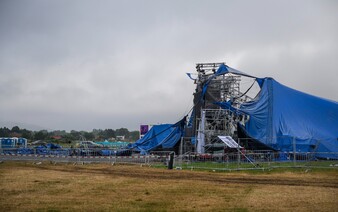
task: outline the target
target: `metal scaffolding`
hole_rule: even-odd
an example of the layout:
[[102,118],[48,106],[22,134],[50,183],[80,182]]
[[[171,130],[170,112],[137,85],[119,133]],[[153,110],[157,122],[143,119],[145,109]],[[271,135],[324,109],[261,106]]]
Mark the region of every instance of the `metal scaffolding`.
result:
[[[194,110],[192,119],[194,120],[193,127],[190,133],[191,138],[195,138],[195,142],[190,142],[191,143],[195,145],[195,150],[199,153],[203,153],[207,152],[217,145],[221,144],[217,136],[222,135],[227,135],[237,139],[237,124],[243,117],[236,114],[230,110],[224,109],[213,103],[218,102],[227,102],[231,101],[233,107],[237,108],[244,102],[252,99],[241,92],[240,89],[241,76],[228,73],[220,75],[214,75],[221,64],[225,65],[225,63],[198,63],[196,65],[197,79],[194,81],[196,85],[194,96]],[[189,149],[189,141],[184,143],[182,151]],[[205,88],[207,84],[207,90]]]

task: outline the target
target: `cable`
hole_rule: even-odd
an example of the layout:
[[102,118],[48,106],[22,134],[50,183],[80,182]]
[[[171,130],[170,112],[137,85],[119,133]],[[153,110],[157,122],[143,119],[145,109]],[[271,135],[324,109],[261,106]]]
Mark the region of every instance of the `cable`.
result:
[[233,98],[236,99],[241,98],[242,97],[248,93],[251,88],[252,88],[255,83],[255,80],[249,88],[248,88],[246,92],[244,92],[241,96]]

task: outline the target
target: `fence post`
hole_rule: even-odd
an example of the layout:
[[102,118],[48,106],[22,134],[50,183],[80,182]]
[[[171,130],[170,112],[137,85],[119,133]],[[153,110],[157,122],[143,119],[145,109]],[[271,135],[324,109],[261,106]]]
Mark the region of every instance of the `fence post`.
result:
[[169,154],[169,158],[168,169],[173,169],[174,154],[174,152],[172,152]]
[[77,149],[78,154],[77,155],[77,164],[80,164],[81,162],[81,157],[82,157],[81,153],[81,149]]
[[180,150],[178,158],[179,157],[178,163],[180,164],[177,164],[181,167],[182,167],[182,163],[183,151],[183,144],[184,140],[183,136],[181,137]]
[[239,148],[240,138],[238,138],[237,147],[237,167],[239,170],[240,158],[240,153],[239,150],[240,152]]
[[293,136],[293,161],[295,167],[296,165],[296,143],[295,136]]
[[145,155],[144,157],[145,161],[144,159],[145,163],[146,164],[150,164],[150,155]]

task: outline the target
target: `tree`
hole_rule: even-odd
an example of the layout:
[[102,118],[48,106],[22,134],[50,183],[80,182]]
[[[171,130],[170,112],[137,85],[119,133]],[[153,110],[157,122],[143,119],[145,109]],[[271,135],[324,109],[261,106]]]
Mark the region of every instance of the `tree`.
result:
[[116,136],[122,136],[129,137],[129,130],[125,128],[119,128],[121,129],[116,129]]
[[75,140],[77,139],[70,133],[68,133],[63,136],[63,141],[67,142],[65,143],[70,143]]
[[15,127],[12,127],[11,132],[14,133],[12,132],[17,133],[21,133],[20,128],[17,126],[13,126]]
[[73,130],[71,130],[70,134],[72,137],[72,139],[77,140],[75,139],[80,139],[80,137],[81,133],[77,131]]
[[36,132],[34,135],[34,139],[37,140],[43,140],[47,138],[48,134],[49,133],[45,130],[43,130]]
[[83,135],[86,139],[87,140],[93,140],[94,138],[94,134],[91,132],[84,132]]
[[0,137],[9,137],[11,132],[10,129],[9,129],[5,127],[4,128],[0,128]]
[[139,131],[131,131],[129,134],[129,140],[131,141],[135,141],[139,139],[140,133]]
[[105,132],[104,130],[106,138],[104,139],[107,139],[115,137],[116,135],[115,131],[112,129],[105,129]]
[[33,137],[33,135],[31,131],[24,129],[22,130],[21,131],[22,135],[20,135],[24,138],[31,140]]

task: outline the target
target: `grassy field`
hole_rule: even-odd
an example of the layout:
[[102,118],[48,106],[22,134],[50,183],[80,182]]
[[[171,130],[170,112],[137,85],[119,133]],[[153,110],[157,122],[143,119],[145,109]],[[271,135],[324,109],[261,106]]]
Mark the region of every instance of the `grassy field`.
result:
[[241,163],[237,164],[237,162],[233,162],[229,163],[223,162],[222,163],[218,162],[212,162],[205,161],[201,162],[193,162],[185,163],[183,162],[181,166],[184,169],[201,169],[220,170],[253,169],[263,169],[267,170],[272,169],[279,169],[297,167],[297,168],[302,167],[305,169],[309,169],[318,167],[325,168],[332,168],[331,166],[337,163],[336,161],[303,161],[305,162],[297,161],[296,163],[287,161],[288,162],[266,162],[254,163],[252,164],[247,162],[245,163]]
[[338,173],[337,169],[323,171],[307,170],[272,172],[207,172],[180,170],[172,170],[126,165],[91,164],[85,165],[59,164],[54,165],[45,163],[39,165],[21,162],[5,162],[0,164],[0,211],[338,211]]

